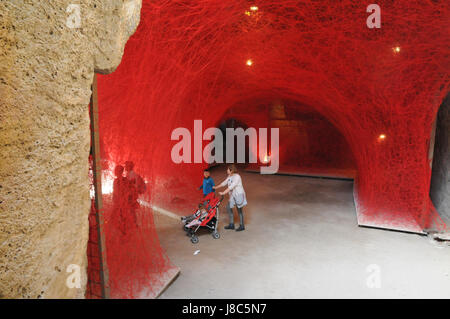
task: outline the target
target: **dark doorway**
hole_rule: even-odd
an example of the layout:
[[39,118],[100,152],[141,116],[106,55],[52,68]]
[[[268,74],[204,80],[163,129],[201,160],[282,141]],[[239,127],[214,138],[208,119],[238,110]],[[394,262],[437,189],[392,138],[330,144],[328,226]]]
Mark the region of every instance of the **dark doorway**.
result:
[[[248,129],[248,125],[241,121],[237,119],[233,118],[229,118],[222,121],[219,125],[219,129],[221,130],[224,137],[224,147],[223,151],[224,157],[226,154],[227,145],[229,142],[227,139],[226,129],[229,128],[236,129],[240,128],[244,130],[244,131]],[[250,138],[246,137],[245,142],[245,159],[244,163],[240,163],[243,168],[249,163],[249,139]],[[234,141],[234,156],[233,163],[238,163],[238,154],[237,139],[235,136]]]
[[439,110],[436,121],[436,131],[434,153],[431,184],[430,193],[431,199],[441,217],[442,217],[447,224],[450,224],[450,177],[449,173],[450,169],[450,94],[448,94]]

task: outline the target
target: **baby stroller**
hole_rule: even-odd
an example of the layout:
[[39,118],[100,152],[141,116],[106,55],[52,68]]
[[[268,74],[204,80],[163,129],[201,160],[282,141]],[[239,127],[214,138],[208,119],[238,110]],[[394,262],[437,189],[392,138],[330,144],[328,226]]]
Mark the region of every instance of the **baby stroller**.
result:
[[217,228],[219,220],[219,207],[224,197],[222,196],[220,199],[216,198],[214,193],[210,193],[210,194],[204,197],[202,201],[199,205],[199,209],[192,215],[183,217],[181,217],[183,224],[183,228],[187,234],[190,238],[191,242],[195,244],[200,240],[196,234],[197,230],[201,227],[208,229],[212,232],[212,237],[216,239],[220,238],[220,234],[218,233]]

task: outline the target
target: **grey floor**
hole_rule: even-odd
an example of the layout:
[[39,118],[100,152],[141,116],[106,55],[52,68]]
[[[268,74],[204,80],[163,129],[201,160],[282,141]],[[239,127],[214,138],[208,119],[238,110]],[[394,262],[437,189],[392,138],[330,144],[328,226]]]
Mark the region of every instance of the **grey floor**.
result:
[[[422,236],[397,232],[358,227],[355,212],[352,193],[353,182],[349,181],[283,176],[265,176],[253,173],[241,173],[249,204],[245,209],[246,231],[240,233],[222,229],[228,220],[223,203],[220,227],[221,238],[217,240],[207,233],[200,235],[200,242],[194,246],[185,235],[179,221],[162,215],[154,216],[161,244],[174,264],[181,268],[180,275],[159,298],[450,298],[450,246],[446,243],[439,243]],[[220,169],[212,172],[217,184],[225,177],[225,173]]]

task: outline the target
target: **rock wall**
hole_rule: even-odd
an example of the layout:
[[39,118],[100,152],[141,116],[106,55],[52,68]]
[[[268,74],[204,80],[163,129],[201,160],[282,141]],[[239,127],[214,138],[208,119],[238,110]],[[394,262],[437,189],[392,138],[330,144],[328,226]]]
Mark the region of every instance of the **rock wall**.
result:
[[436,131],[432,178],[430,195],[434,205],[441,216],[448,225],[450,225],[450,94],[449,94],[440,108],[438,113],[436,125]]
[[[141,0],[62,0],[44,1],[22,0],[0,1],[0,298],[83,298],[86,280],[86,248],[88,237],[88,215],[90,205],[88,171],[88,158],[90,146],[90,124],[88,107],[94,72],[107,73],[114,71],[120,62],[126,42],[139,24]],[[81,288],[69,288],[65,283],[70,274],[66,271],[71,264],[81,266]]]

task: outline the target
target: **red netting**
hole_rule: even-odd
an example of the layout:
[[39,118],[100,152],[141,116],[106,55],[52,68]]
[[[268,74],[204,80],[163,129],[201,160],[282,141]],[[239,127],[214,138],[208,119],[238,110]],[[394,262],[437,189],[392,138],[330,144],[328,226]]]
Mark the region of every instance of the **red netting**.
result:
[[102,288],[103,282],[102,282],[100,273],[102,271],[100,263],[99,245],[98,236],[98,226],[96,220],[96,212],[94,202],[94,200],[92,200],[91,210],[89,216],[89,239],[87,249],[88,264],[87,271],[87,285],[85,297],[89,299],[98,299],[102,298]]
[[[177,273],[178,269],[172,265],[160,247],[153,220],[153,213],[149,206],[149,200],[146,191],[145,180],[135,173],[130,173],[130,167],[126,172],[121,165],[117,165],[113,176],[103,175],[102,201],[104,224],[100,231],[105,238],[106,254],[106,267],[101,267],[101,256],[99,246],[99,226],[97,222],[97,212],[93,198],[89,220],[90,229],[88,247],[88,277],[86,298],[102,298],[102,286],[106,284],[109,289],[109,298],[155,298]],[[102,281],[101,273],[102,271],[109,280]],[[94,195],[92,190],[90,195]]]
[[89,238],[87,248],[87,259],[88,263],[87,268],[87,284],[85,297],[89,299],[99,299],[103,297],[102,290],[103,283],[101,279],[101,273],[102,269],[101,264],[98,230],[99,230],[96,217],[97,212],[95,208],[94,188],[93,165],[93,159],[91,154],[89,160],[89,173],[90,183],[91,207],[89,217]]
[[[197,199],[196,189],[202,164],[175,165],[170,158],[172,130],[178,127],[193,128],[193,119],[202,119],[204,128],[216,125],[228,109],[242,101],[292,100],[315,109],[331,122],[345,137],[354,155],[358,172],[355,194],[360,224],[416,231],[435,225],[439,220],[429,199],[430,172],[429,145],[432,126],[438,107],[449,90],[450,59],[448,18],[450,14],[450,2],[446,0],[380,0],[382,28],[370,30],[366,24],[368,2],[356,0],[335,1],[301,0],[260,1],[232,0],[144,0],[141,23],[136,33],[128,42],[123,60],[117,71],[99,79],[100,128],[103,156],[110,163],[104,169],[112,174],[115,164],[133,160],[139,174],[149,181],[147,186],[153,205],[175,210]],[[112,263],[117,263],[117,273],[111,276],[117,283],[141,263],[134,260],[141,258],[148,267],[162,263],[162,257],[151,222],[150,212],[143,212],[146,235],[140,229],[121,240],[116,236],[107,251],[117,251],[123,242],[132,243]],[[166,266],[160,266],[156,272],[164,272]],[[148,252],[141,252],[143,246],[150,247]],[[250,11],[252,5],[258,6],[258,10]]]

